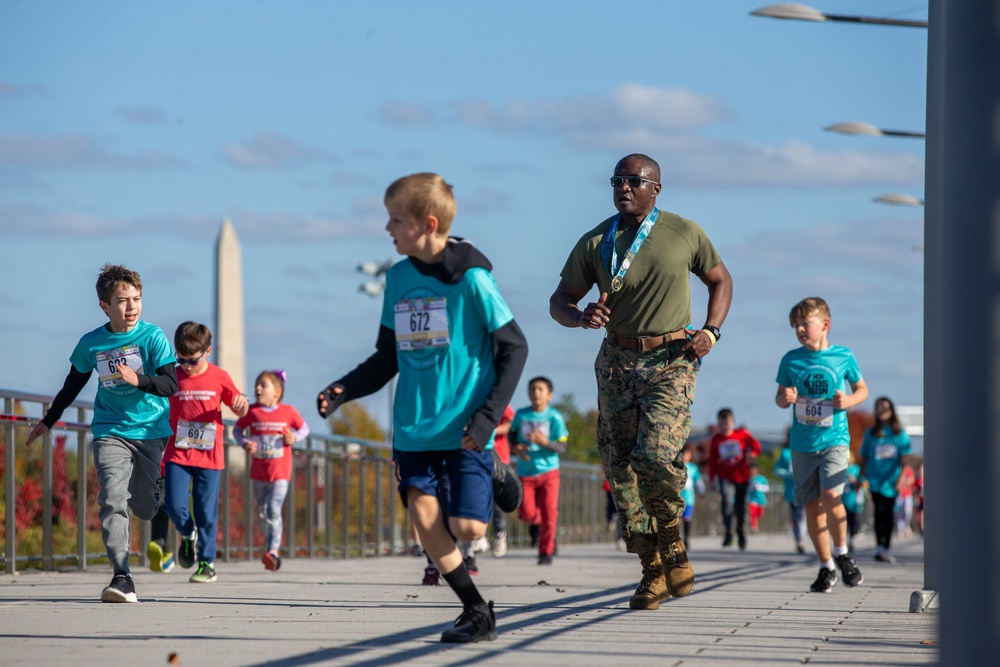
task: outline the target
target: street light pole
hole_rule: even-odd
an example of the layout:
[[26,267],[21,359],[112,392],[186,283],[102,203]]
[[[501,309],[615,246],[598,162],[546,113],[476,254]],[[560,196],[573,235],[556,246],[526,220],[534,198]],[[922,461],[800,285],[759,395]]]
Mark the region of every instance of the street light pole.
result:
[[1000,268],[996,259],[1000,229],[1000,144],[997,140],[997,110],[1000,106],[1000,40],[997,33],[1000,0],[931,0],[928,54],[925,249],[925,316],[924,333],[927,526],[925,584],[941,592],[940,664],[947,667],[1000,664],[1000,579],[997,575],[1000,547],[997,529],[1000,524],[1000,330]]

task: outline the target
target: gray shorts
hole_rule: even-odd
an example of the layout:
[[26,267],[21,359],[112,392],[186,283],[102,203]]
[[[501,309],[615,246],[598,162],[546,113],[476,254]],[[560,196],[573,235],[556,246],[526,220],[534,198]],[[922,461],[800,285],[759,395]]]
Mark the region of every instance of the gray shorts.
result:
[[849,462],[849,446],[833,446],[818,452],[791,452],[796,506],[803,506],[819,498],[821,490],[830,490],[842,494],[846,479],[846,472]]

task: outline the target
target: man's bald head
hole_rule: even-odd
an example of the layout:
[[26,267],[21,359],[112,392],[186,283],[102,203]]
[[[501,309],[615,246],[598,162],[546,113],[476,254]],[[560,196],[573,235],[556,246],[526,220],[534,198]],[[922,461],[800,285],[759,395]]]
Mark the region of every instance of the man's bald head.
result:
[[617,163],[616,168],[628,162],[646,167],[646,174],[654,174],[650,176],[645,176],[653,180],[660,181],[660,168],[657,162],[652,158],[646,155],[637,153],[633,153],[625,156]]

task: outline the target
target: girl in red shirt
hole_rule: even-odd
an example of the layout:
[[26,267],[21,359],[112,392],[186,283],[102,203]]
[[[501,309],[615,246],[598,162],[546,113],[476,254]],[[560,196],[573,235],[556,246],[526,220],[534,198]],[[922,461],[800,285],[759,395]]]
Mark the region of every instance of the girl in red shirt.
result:
[[238,420],[234,432],[236,440],[252,457],[250,474],[260,517],[264,523],[265,551],[261,559],[267,570],[276,571],[281,563],[279,554],[283,529],[282,510],[292,471],[292,456],[291,445],[304,439],[309,434],[309,428],[295,408],[280,403],[284,391],[285,371],[264,371],[258,375],[255,384],[256,401],[245,415]]

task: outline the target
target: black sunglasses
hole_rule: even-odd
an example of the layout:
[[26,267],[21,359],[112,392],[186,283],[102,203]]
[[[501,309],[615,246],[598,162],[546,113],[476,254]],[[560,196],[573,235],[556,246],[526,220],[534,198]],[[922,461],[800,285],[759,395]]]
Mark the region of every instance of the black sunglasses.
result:
[[183,366],[190,366],[197,365],[205,356],[208,352],[203,352],[200,356],[191,359],[187,359],[175,356],[176,363]]
[[610,177],[610,183],[613,188],[618,188],[626,181],[631,188],[638,188],[645,182],[657,184],[658,186],[659,182],[646,179],[636,175],[630,175],[632,176],[624,177],[616,176]]

